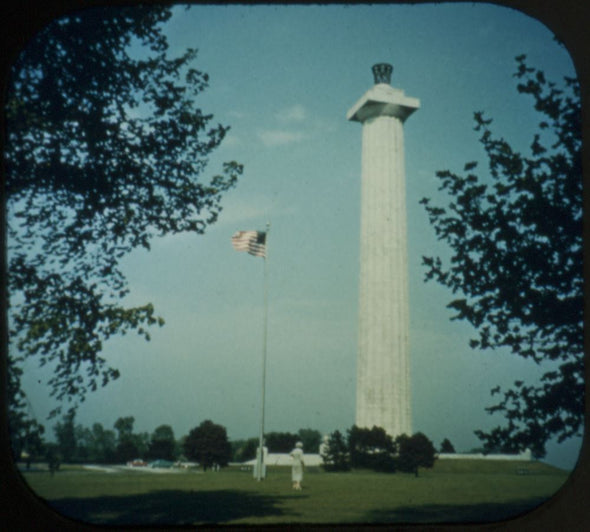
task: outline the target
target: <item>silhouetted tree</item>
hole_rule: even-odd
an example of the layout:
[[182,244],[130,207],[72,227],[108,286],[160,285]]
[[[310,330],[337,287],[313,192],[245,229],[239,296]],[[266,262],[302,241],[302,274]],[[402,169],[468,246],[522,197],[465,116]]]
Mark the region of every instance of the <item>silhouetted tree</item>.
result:
[[15,462],[21,459],[21,454],[25,451],[32,457],[30,448],[36,448],[38,443],[43,441],[43,436],[45,429],[43,425],[39,423],[31,413],[27,398],[22,389],[20,379],[22,374],[22,370],[17,364],[23,361],[23,357],[9,356],[7,359],[7,373],[8,421],[8,425],[12,455]]
[[184,442],[184,450],[187,457],[191,460],[197,461],[205,470],[215,464],[225,467],[228,463],[231,455],[231,447],[228,440],[225,427],[214,423],[210,420],[205,420],[197,427],[190,431]]
[[304,451],[308,453],[316,453],[319,451],[319,447],[322,440],[322,434],[317,430],[309,428],[304,428],[298,430],[298,440],[302,442]]
[[62,458],[58,445],[50,442],[45,444],[45,457],[47,461],[49,470],[52,476],[57,471],[58,471],[61,464]]
[[[476,162],[466,163],[463,176],[447,170],[438,172],[442,190],[448,193],[451,202],[447,208],[432,205],[427,198],[422,200],[438,238],[448,244],[453,254],[447,266],[437,257],[423,257],[427,280],[433,279],[462,295],[447,305],[456,312],[452,319],[466,320],[476,328],[479,338],[470,340],[471,347],[482,349],[507,348],[515,355],[532,360],[546,369],[538,385],[516,381],[499,403],[487,409],[490,413],[502,413],[507,425],[476,433],[487,447],[518,451],[531,448],[538,457],[544,455],[546,442],[555,436],[559,442],[581,433],[584,408],[583,338],[582,213],[581,120],[580,91],[577,80],[565,77],[561,88],[546,80],[542,71],[527,66],[526,56],[517,57],[517,90],[532,97],[541,120],[526,155],[514,150],[509,143],[492,132],[491,121],[480,112],[475,113],[475,122],[489,165],[481,178],[475,174]],[[503,392],[496,386],[491,395]]]
[[127,439],[131,439],[133,432],[133,426],[135,420],[133,416],[127,416],[125,417],[120,417],[115,421],[114,426],[118,433],[118,440],[119,442]]
[[428,468],[432,468],[436,459],[436,451],[431,441],[423,434],[419,432],[411,436],[404,434],[400,435],[396,439],[398,454],[396,460],[397,467],[400,471],[413,472],[417,478],[419,467]]
[[151,436],[147,456],[152,459],[157,459],[174,460],[175,456],[175,450],[176,444],[172,427],[169,425],[161,425],[155,429],[155,430]]
[[387,434],[383,428],[374,426],[372,429],[364,428],[360,428],[355,425],[348,430],[348,442],[347,440],[351,466],[354,468],[368,468],[379,471],[395,471],[395,465],[394,456],[395,452],[395,445],[390,435]]
[[350,458],[347,444],[342,434],[337,430],[330,434],[326,445],[321,454],[324,469],[331,472],[338,471],[346,471],[350,470]]
[[[162,28],[171,15],[170,5],[146,5],[86,9],[52,21],[30,40],[12,66],[5,107],[5,196],[7,209],[10,371],[20,369],[23,358],[33,358],[54,370],[48,384],[55,399],[76,404],[90,392],[120,375],[101,355],[104,342],[114,335],[133,331],[149,340],[148,326],[162,323],[150,303],[128,308],[121,302],[129,291],[119,260],[137,248],[149,249],[153,237],[184,232],[202,233],[219,217],[221,194],[234,186],[243,168],[235,162],[225,163],[219,175],[203,176],[210,155],[221,143],[229,127],[211,124],[213,118],[196,107],[197,97],[208,85],[208,75],[195,68],[196,49],[171,58]],[[20,379],[11,376],[10,417],[23,416],[22,403],[19,399]]]
[[[265,444],[269,451],[275,453],[287,453],[291,451],[299,439],[299,435],[287,432],[271,432],[265,435]],[[304,446],[304,451],[306,450]]]
[[94,461],[94,455],[92,454],[93,440],[92,430],[79,424],[77,424],[74,431],[76,442],[75,462],[83,462]]
[[75,410],[71,410],[66,414],[64,415],[62,421],[55,424],[54,431],[57,441],[57,449],[62,461],[71,462],[75,461],[77,454],[77,445],[74,422],[75,416]]
[[148,450],[149,435],[146,433],[134,434],[133,427],[135,420],[133,416],[119,417],[115,422],[114,426],[118,433],[116,449],[116,456],[118,461],[125,462],[138,458],[145,458]]
[[133,439],[126,439],[117,443],[116,448],[116,455],[117,461],[125,463],[138,458],[143,458],[140,453],[138,447]]
[[116,438],[115,433],[111,430],[105,430],[101,423],[94,423],[91,430],[91,455],[94,461],[101,463],[112,463],[117,461],[116,450]]
[[258,447],[259,443],[259,438],[250,438],[246,440],[231,441],[233,461],[238,462],[244,462],[252,459],[256,457],[256,451]]
[[32,462],[41,458],[45,452],[43,436],[44,429],[41,425],[38,430],[33,430],[30,432],[25,434],[22,442],[22,449],[15,461],[22,458],[26,461],[26,466],[28,470]]
[[440,448],[440,452],[443,453],[455,453],[455,449],[453,445],[450,441],[449,439],[445,438],[442,442]]

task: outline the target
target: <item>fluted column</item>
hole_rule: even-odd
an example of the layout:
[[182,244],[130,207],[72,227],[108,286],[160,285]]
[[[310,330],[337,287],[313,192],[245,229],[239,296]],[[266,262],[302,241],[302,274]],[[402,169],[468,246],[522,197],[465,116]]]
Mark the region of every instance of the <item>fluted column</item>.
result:
[[356,425],[362,427],[380,426],[393,436],[412,433],[409,363],[409,303],[408,288],[404,148],[403,122],[419,105],[419,101],[405,96],[403,92],[390,86],[387,77],[387,64],[374,67],[376,83],[348,113],[348,119],[362,122],[361,230],[359,296],[359,337],[357,365]]

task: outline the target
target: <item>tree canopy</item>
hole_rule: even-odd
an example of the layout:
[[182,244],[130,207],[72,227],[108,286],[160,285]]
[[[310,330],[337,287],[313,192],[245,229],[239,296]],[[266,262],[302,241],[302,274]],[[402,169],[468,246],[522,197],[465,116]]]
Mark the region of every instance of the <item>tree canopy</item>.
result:
[[320,452],[323,463],[323,468],[327,471],[347,471],[351,468],[348,446],[343,436],[340,431],[336,430],[330,434],[327,441],[324,446],[320,448]]
[[347,432],[347,439],[350,463],[353,468],[368,468],[380,471],[395,471],[395,462],[394,457],[396,450],[395,443],[390,435],[381,427],[363,428],[353,425]]
[[403,434],[397,437],[395,441],[397,447],[398,455],[396,458],[396,465],[399,470],[407,472],[412,472],[417,478],[419,470],[419,467],[432,468],[436,459],[436,451],[432,442],[422,433],[418,432],[410,436]]
[[143,458],[147,455],[149,439],[148,433],[134,433],[133,428],[135,420],[133,416],[119,417],[114,424],[114,428],[118,431],[115,453],[117,460],[125,462],[138,458]]
[[192,429],[188,435],[184,442],[184,450],[187,457],[192,460],[196,460],[202,466],[204,470],[216,464],[220,466],[226,466],[231,456],[231,446],[228,440],[225,427],[214,423],[210,420],[205,420],[199,426]]
[[267,447],[269,452],[276,453],[288,453],[293,449],[300,438],[297,434],[286,432],[268,432],[264,437],[265,446]]
[[78,445],[74,423],[75,413],[74,411],[70,411],[63,416],[63,420],[55,424],[54,431],[57,441],[58,448],[60,449],[63,461],[71,461],[75,459],[77,455]]
[[519,153],[504,139],[493,133],[490,119],[481,112],[475,113],[475,130],[480,133],[488,164],[481,177],[475,173],[477,162],[466,163],[463,175],[447,170],[437,172],[441,189],[451,199],[447,207],[434,206],[427,197],[422,200],[438,238],[449,246],[453,254],[447,265],[438,257],[423,257],[427,280],[435,280],[460,295],[447,305],[455,312],[452,319],[465,320],[474,326],[479,336],[469,342],[472,348],[486,349],[507,348],[515,355],[529,359],[542,366],[545,372],[538,383],[515,382],[513,388],[503,391],[497,386],[491,394],[503,393],[503,398],[487,411],[502,413],[508,423],[487,433],[476,431],[488,448],[498,448],[508,452],[531,449],[536,456],[544,456],[546,442],[555,436],[560,442],[581,432],[584,407],[583,347],[582,203],[581,136],[580,90],[577,80],[565,77],[561,86],[547,80],[543,72],[527,65],[526,56],[517,56],[517,91],[532,97],[535,109],[540,115],[539,129],[533,136],[528,154]]
[[24,357],[34,357],[40,365],[50,364],[53,371],[49,386],[53,397],[77,404],[91,391],[120,375],[101,355],[104,342],[114,335],[135,332],[149,340],[148,326],[163,323],[150,303],[127,308],[122,300],[130,291],[119,265],[121,258],[136,248],[149,249],[152,238],[182,232],[201,233],[218,218],[222,194],[235,185],[243,167],[234,161],[226,162],[216,175],[204,177],[209,155],[220,145],[229,128],[213,122],[213,117],[195,106],[199,95],[208,85],[208,75],[194,67],[197,51],[191,48],[175,58],[169,55],[167,39],[161,28],[171,15],[170,6],[142,6],[88,9],[54,20],[29,42],[12,66],[6,105],[6,184],[10,356],[13,386],[11,417],[16,418],[23,401],[17,401],[20,388],[18,369]]
[[440,452],[443,453],[454,453],[456,452],[454,447],[450,440],[446,437],[441,443],[440,448]]
[[310,453],[314,453],[319,452],[319,447],[321,443],[322,439],[322,434],[318,430],[310,428],[300,428],[297,434],[299,441],[303,444],[303,448],[305,452]]
[[176,442],[173,430],[170,425],[159,425],[154,431],[151,436],[147,453],[147,457],[151,459],[155,459],[174,460],[176,451]]
[[234,440],[231,442],[232,452],[232,461],[237,462],[243,462],[252,459],[256,457],[257,448],[259,447],[259,438],[253,437],[246,439],[238,440]]

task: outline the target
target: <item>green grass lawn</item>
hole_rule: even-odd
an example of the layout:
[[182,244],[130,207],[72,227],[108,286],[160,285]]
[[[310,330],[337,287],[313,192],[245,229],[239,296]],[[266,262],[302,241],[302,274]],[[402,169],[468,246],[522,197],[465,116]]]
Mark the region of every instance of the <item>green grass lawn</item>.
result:
[[183,472],[160,474],[130,471],[107,473],[65,466],[53,476],[46,472],[23,473],[24,478],[36,494],[65,516],[91,523],[124,525],[135,524],[193,524],[212,523],[239,524],[320,523],[376,523],[475,522],[503,520],[530,510],[552,496],[566,480],[568,473],[540,463],[530,463],[439,460],[432,470],[420,471],[420,477],[402,473],[383,474],[366,471],[355,471],[347,473],[326,473],[318,469],[306,470],[302,492],[292,491],[289,468],[269,468],[265,481],[255,482],[251,473],[229,468],[216,472]]

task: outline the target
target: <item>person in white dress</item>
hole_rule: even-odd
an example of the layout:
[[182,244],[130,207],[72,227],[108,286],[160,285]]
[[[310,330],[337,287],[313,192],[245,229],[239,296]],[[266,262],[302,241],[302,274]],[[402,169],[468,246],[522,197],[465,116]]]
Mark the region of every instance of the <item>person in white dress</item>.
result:
[[303,459],[303,445],[301,442],[297,442],[295,448],[290,454],[293,461],[292,464],[292,476],[293,488],[296,490],[301,490],[301,484],[303,477],[304,462]]

